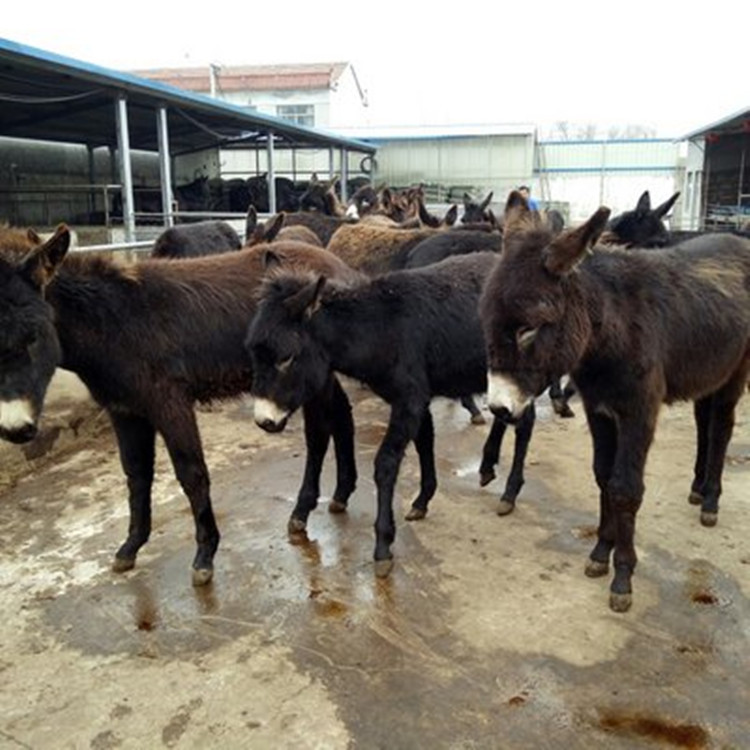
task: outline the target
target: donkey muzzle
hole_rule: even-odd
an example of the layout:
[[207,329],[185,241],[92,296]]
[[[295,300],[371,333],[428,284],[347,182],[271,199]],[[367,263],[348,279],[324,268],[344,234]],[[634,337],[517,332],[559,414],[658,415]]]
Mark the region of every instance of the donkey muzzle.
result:
[[272,433],[277,433],[283,431],[287,423],[289,414],[287,411],[282,409],[272,401],[267,399],[257,398],[254,404],[254,418],[257,425],[267,432]]

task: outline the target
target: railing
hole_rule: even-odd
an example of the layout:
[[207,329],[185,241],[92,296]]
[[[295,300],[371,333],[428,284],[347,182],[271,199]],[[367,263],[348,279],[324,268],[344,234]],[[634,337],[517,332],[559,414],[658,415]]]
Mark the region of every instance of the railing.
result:
[[[121,190],[122,186],[118,184],[79,184],[77,185],[50,185],[16,186],[12,188],[0,188],[0,196],[5,195],[12,196],[10,203],[17,205],[20,201],[15,197],[21,195],[40,195],[44,197],[42,203],[45,213],[45,225],[51,224],[49,195],[89,194],[90,202],[88,207],[91,212],[94,208],[93,202],[97,197],[101,197],[103,208],[105,226],[110,226],[110,197]],[[17,223],[16,217],[10,216],[12,223]]]

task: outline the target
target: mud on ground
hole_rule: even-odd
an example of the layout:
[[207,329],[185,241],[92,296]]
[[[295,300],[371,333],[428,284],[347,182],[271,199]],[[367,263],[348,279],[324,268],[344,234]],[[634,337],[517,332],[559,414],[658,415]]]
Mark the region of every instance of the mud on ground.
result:
[[[639,515],[636,541],[639,557],[633,610],[623,615],[608,610],[608,581],[585,579],[582,568],[595,536],[598,501],[592,474],[590,441],[579,403],[575,420],[558,420],[542,400],[517,511],[502,519],[493,512],[509,463],[512,438],[507,436],[499,480],[480,490],[477,479],[480,449],[488,428],[474,427],[457,403],[435,402],[439,488],[426,521],[408,524],[402,519],[418,486],[418,465],[413,449],[407,455],[398,484],[396,566],[389,580],[376,580],[372,566],[374,503],[372,461],[389,415],[383,404],[356,384],[347,384],[355,404],[360,482],[346,516],[329,515],[324,501],[311,517],[307,540],[292,542],[285,532],[304,458],[300,417],[282,435],[265,435],[252,422],[249,406],[237,401],[199,414],[221,534],[214,584],[199,590],[189,585],[194,529],[189,509],[159,445],[153,536],[129,574],[111,573],[110,562],[127,529],[126,489],[110,429],[93,405],[78,397],[68,408],[86,414],[70,434],[78,417],[53,404],[45,423],[63,420],[55,441],[37,458],[3,452],[4,485],[0,485],[0,703],[0,748],[389,748],[745,748],[750,746],[750,501],[748,497],[750,430],[748,403],[742,404],[727,462],[719,526],[701,528],[696,508],[687,504],[693,458],[692,410],[686,404],[663,411],[647,472],[647,495]],[[332,461],[326,463],[324,492],[332,491]]]

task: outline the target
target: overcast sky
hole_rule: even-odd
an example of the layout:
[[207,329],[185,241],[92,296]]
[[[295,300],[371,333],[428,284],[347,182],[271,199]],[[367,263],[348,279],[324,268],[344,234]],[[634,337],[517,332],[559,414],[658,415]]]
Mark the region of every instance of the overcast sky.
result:
[[118,70],[196,65],[350,61],[369,95],[371,122],[380,125],[532,123],[544,128],[558,121],[607,125],[639,124],[655,129],[658,135],[676,137],[750,106],[746,68],[750,3],[724,0],[677,6],[656,0],[616,3],[570,0],[555,3],[539,0],[526,3],[434,3],[382,0],[373,3],[320,0],[233,1],[185,3],[138,0],[105,3],[76,0],[36,0],[32,3],[10,2],[2,9],[0,37]]

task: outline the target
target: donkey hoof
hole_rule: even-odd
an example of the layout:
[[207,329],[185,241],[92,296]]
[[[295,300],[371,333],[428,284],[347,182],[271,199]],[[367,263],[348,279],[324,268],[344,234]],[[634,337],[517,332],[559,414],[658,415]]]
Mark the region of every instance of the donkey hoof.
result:
[[115,556],[112,565],[112,571],[119,573],[125,572],[131,570],[135,567],[136,558],[126,558]]
[[716,526],[718,519],[718,513],[714,512],[702,511],[700,515],[700,521],[703,526],[707,527],[711,527]]
[[512,513],[515,508],[515,504],[506,500],[501,499],[497,507],[496,511],[498,516],[504,516]]
[[485,425],[486,421],[485,417],[481,414],[475,414],[471,416],[471,424],[476,425]]
[[213,569],[209,568],[203,568],[195,569],[192,570],[192,583],[194,587],[206,586],[212,579],[213,575]]
[[699,492],[691,491],[689,495],[688,500],[689,504],[694,505],[701,505],[703,501],[703,497]]
[[587,577],[596,578],[607,575],[609,571],[609,563],[589,559],[586,564],[584,573]]
[[334,514],[341,514],[347,512],[347,505],[339,501],[332,499],[328,505],[328,509],[329,513]]
[[297,518],[293,517],[288,520],[288,533],[293,535],[296,534],[302,534],[306,532],[306,522]]
[[632,593],[623,594],[611,593],[609,604],[612,611],[620,613],[628,611],[632,604]]
[[426,509],[412,507],[406,515],[404,520],[409,521],[421,520],[426,517],[427,513]]
[[382,560],[375,560],[375,573],[376,577],[381,578],[385,578],[389,576],[393,568],[394,563],[392,558]]
[[483,487],[487,485],[491,482],[496,478],[496,474],[494,470],[491,470],[486,472],[480,472],[480,487]]
[[564,400],[556,399],[552,399],[553,410],[559,417],[564,418],[573,418],[575,414],[568,404]]

